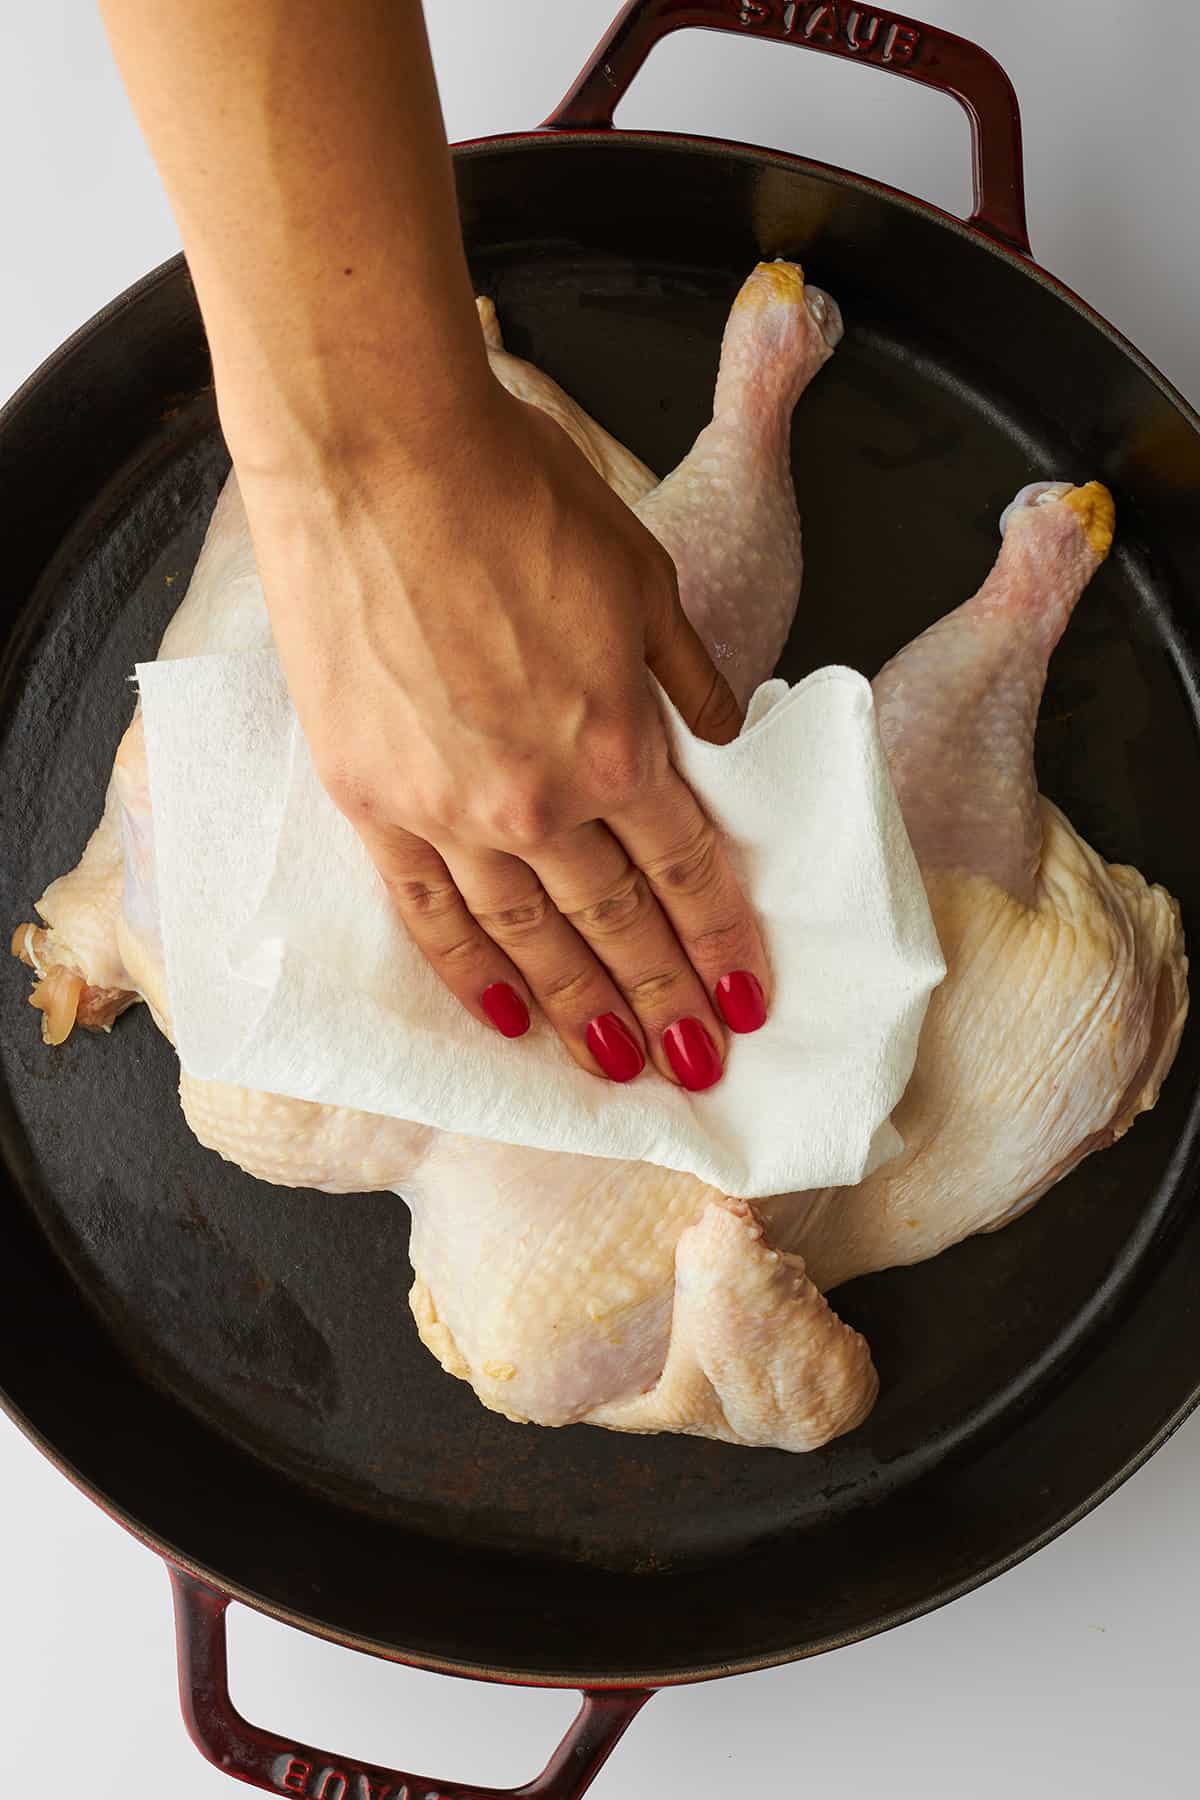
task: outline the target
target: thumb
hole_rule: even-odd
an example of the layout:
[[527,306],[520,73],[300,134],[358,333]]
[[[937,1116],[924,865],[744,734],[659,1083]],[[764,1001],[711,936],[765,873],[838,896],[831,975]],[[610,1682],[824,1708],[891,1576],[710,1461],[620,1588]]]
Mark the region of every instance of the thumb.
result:
[[672,598],[656,628],[647,633],[645,661],[693,733],[701,739],[718,744],[728,743],[739,735],[743,714],[725,678],[717,671],[705,646],[676,599]]

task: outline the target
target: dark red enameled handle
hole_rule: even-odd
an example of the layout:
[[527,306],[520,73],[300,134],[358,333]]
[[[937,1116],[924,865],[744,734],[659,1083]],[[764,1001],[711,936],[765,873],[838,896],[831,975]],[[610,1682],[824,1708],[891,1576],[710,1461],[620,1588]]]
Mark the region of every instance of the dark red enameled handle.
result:
[[444,1782],[339,1757],[251,1725],[235,1709],[228,1690],[226,1615],[229,1598],[180,1570],[169,1566],[175,1603],[181,1705],[189,1734],[203,1755],[225,1773],[269,1793],[307,1800],[576,1800],[585,1793],[631,1721],[650,1696],[648,1689],[586,1691],[579,1713],[541,1775],[519,1788],[502,1790],[466,1783]]
[[611,130],[614,112],[653,47],[670,32],[689,27],[733,32],[800,46],[884,69],[952,95],[969,115],[973,148],[974,208],[969,223],[1005,246],[1029,255],[1023,188],[1020,112],[1007,74],[985,50],[956,35],[913,19],[842,0],[630,0],[558,109],[544,123],[549,129]]

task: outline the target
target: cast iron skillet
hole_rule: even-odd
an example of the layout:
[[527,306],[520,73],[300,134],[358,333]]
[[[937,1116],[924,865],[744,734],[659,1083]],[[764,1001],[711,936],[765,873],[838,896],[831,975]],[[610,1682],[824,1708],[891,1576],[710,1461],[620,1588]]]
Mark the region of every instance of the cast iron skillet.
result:
[[[26,979],[14,963],[3,970],[4,1176],[0,1397],[15,1420],[75,1482],[169,1561],[176,1587],[184,1712],[203,1753],[259,1788],[332,1800],[488,1796],[492,1791],[367,1768],[250,1727],[232,1708],[225,1681],[224,1612],[230,1596],[345,1644],[445,1671],[590,1689],[577,1723],[529,1795],[578,1796],[650,1688],[803,1657],[912,1619],[1004,1570],[1080,1517],[1164,1441],[1200,1397],[1200,1227],[1194,1197],[1198,1031],[1190,1027],[1158,1109],[1008,1231],[838,1293],[838,1309],[871,1337],[884,1385],[875,1415],[856,1435],[806,1458],[699,1442],[517,1428],[486,1412],[420,1348],[406,1312],[405,1210],[391,1198],[281,1194],[223,1165],[188,1138],[175,1100],[175,1058],[142,1013],[51,1056],[22,1004]],[[1200,876],[1190,822],[1200,798],[1196,660],[1200,420],[1111,328],[1026,260],[1017,111],[1005,76],[982,51],[926,26],[842,4],[634,0],[547,129],[458,151],[461,211],[478,286],[495,295],[510,345],[534,356],[653,466],[671,467],[706,415],[723,314],[758,256],[795,255],[843,304],[848,337],[799,410],[795,469],[807,530],[807,591],[783,668],[791,678],[832,659],[868,670],[971,590],[993,558],[999,507],[1032,476],[1103,477],[1118,496],[1119,544],[1056,655],[1039,738],[1042,783],[1098,847],[1170,886],[1196,930]],[[204,338],[185,269],[177,259],[128,292],[56,354],[12,403],[0,424],[5,651],[0,779],[6,825],[0,916],[12,926],[82,848],[131,699],[124,677],[152,648],[185,583],[226,463],[214,416]],[[653,41],[679,24],[736,30],[854,58],[954,92],[973,119],[978,205],[969,224],[832,168],[741,146],[611,130],[612,111]]]

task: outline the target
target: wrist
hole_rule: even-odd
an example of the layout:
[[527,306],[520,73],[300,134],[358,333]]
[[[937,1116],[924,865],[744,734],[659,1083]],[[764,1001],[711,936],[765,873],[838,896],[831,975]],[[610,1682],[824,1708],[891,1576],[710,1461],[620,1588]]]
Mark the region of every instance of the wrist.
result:
[[282,374],[259,359],[213,356],[220,422],[241,480],[285,484],[323,482],[336,473],[387,465],[397,472],[409,466],[415,473],[441,461],[458,442],[484,429],[494,410],[498,385],[492,376],[481,340],[463,346],[432,342],[398,355],[393,339],[384,344],[315,349],[291,357]]
[[[382,526],[390,544],[388,567],[378,569],[379,591],[442,604],[442,584],[425,580],[431,559],[451,567],[472,555],[470,522],[482,513],[513,515],[506,479],[521,468],[520,415],[525,411],[487,371],[488,391],[457,402],[447,415],[435,407],[419,421],[409,412],[402,427],[390,429],[387,401],[378,404],[383,428],[355,438],[304,435],[286,443],[274,438],[267,454],[244,456],[234,448],[234,464],[254,535],[270,609],[331,593],[329,569],[350,554],[371,563]],[[299,571],[325,570],[315,584]]]

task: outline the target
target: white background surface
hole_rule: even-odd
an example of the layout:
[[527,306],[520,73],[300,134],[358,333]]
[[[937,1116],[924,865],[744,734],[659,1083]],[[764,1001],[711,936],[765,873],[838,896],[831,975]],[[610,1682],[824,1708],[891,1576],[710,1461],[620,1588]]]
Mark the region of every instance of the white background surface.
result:
[[[657,1698],[594,1787],[599,1800],[636,1800],[737,1790],[765,1795],[836,1791],[843,1800],[1128,1800],[1188,1800],[1197,1792],[1195,1698],[1200,1661],[1200,1552],[1194,1528],[1200,1484],[1200,1418],[1077,1530],[1002,1580],[908,1629],[814,1662]],[[1190,0],[1004,0],[926,0],[923,15],[984,43],[1008,68],[1024,106],[1031,233],[1037,255],[1131,336],[1194,402],[1200,401],[1200,342],[1192,297],[1200,283],[1196,93],[1200,17]],[[217,1800],[238,1791],[194,1754],[177,1719],[167,1582],[159,1564],[79,1496],[0,1418],[0,1774],[6,1791],[111,1800]],[[5,228],[0,261],[0,394],[13,389],[60,340],[123,287],[178,247],[172,221],[128,111],[89,0],[10,1],[0,9],[0,176]],[[878,175],[949,207],[966,207],[966,129],[954,105],[908,84],[775,47],[689,33],[655,53],[620,121],[729,135],[791,149]],[[459,1778],[511,1783],[529,1778],[573,1710],[567,1696],[491,1689],[377,1664],[239,1611],[231,1632],[234,1694],[252,1718],[348,1753]],[[465,137],[534,124],[561,96],[617,0],[427,0],[451,137]]]

